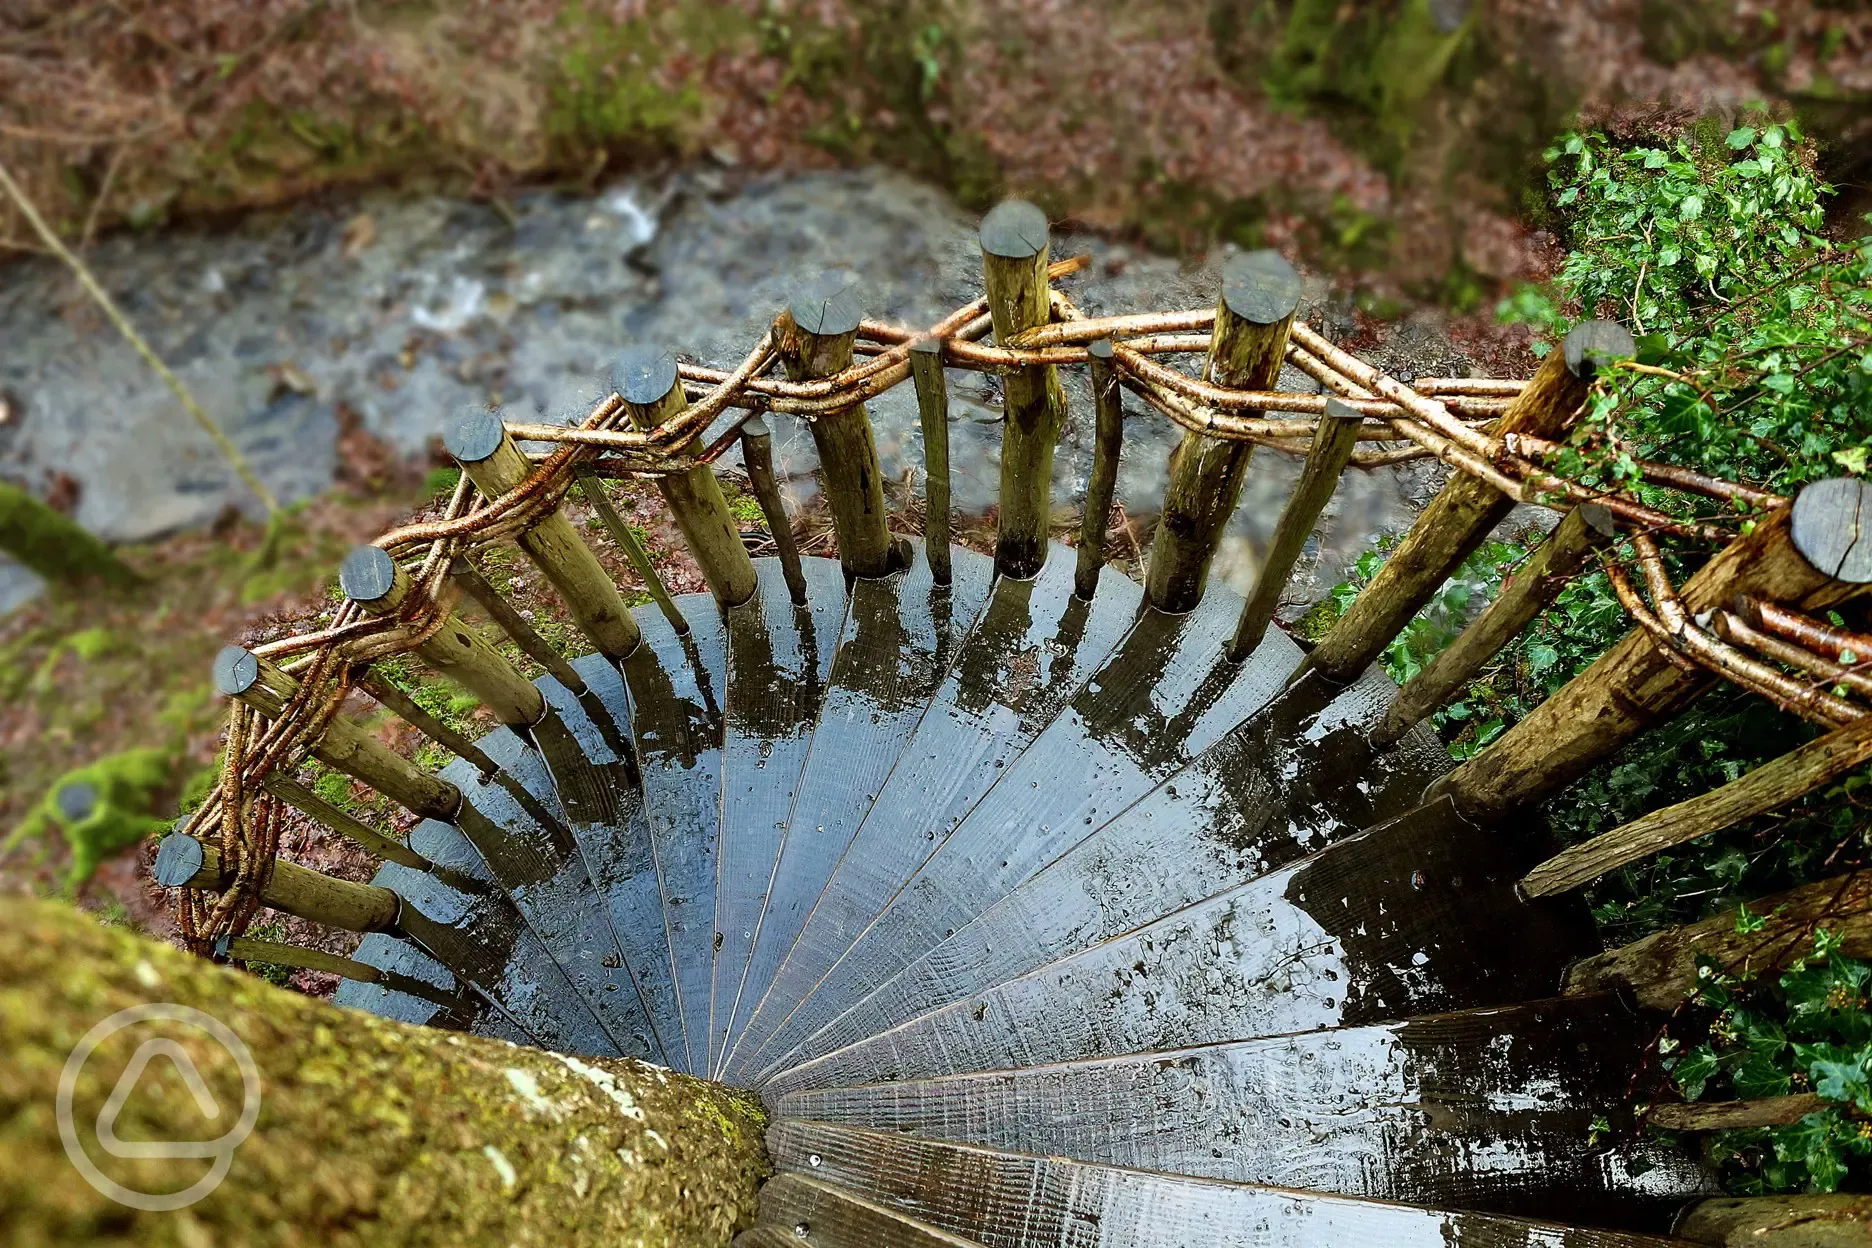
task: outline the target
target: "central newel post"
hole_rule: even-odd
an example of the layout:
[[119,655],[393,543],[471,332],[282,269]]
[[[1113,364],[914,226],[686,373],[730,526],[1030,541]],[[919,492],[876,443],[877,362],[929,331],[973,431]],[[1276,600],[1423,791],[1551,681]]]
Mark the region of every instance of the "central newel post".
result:
[[[1147,600],[1159,610],[1178,614],[1193,609],[1202,598],[1210,565],[1239,497],[1253,445],[1188,430],[1171,456],[1162,517],[1151,552],[1147,576]],[[1291,265],[1275,251],[1259,251],[1233,257],[1225,264],[1211,345],[1202,378],[1216,385],[1249,390],[1273,389],[1286,352],[1293,318],[1301,293],[1301,280]]]
[[[820,413],[810,422],[843,569],[847,577],[880,577],[908,564],[908,547],[892,543],[881,469],[869,416],[862,402]],[[787,310],[779,315],[772,330],[774,348],[789,378],[797,383],[835,376],[851,365],[863,309],[851,275],[828,271],[803,282]]]
[[[1301,666],[1343,686],[1356,679],[1514,507],[1517,501],[1482,479],[1458,471],[1428,505],[1375,576]],[[1600,370],[1637,352],[1629,332],[1609,321],[1588,321],[1568,332],[1561,349],[1550,352],[1534,377],[1495,426],[1496,438],[1519,432],[1549,439],[1562,438],[1583,410],[1593,380]]]
[[[1020,580],[1036,576],[1046,558],[1050,515],[1050,485],[1055,447],[1065,420],[1065,399],[1054,366],[1036,365],[1013,370],[1004,378],[1005,414],[1000,479],[1000,509],[995,561],[997,573]],[[1048,283],[1049,233],[1045,213],[1027,201],[1010,200],[997,205],[983,220],[979,232],[987,300],[997,341],[1003,343],[1024,330],[1047,324],[1052,316]]]
[[[737,606],[752,598],[757,588],[756,572],[719,483],[708,464],[698,464],[684,472],[658,478],[658,485],[716,600],[722,608]],[[676,360],[667,350],[641,343],[621,351],[614,367],[612,383],[638,428],[652,430],[672,420],[687,408],[687,398],[679,381]],[[692,452],[700,441],[699,435],[680,451]]]

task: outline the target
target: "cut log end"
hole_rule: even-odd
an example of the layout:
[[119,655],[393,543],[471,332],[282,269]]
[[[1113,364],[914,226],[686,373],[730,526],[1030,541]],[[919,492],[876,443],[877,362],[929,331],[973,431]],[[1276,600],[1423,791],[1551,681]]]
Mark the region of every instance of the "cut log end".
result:
[[830,270],[814,274],[801,283],[789,303],[789,310],[797,326],[806,333],[827,336],[848,334],[857,330],[865,312],[855,274],[846,271]]
[[663,347],[651,344],[634,344],[620,352],[614,364],[611,379],[616,393],[627,402],[636,405],[650,405],[659,403],[675,389],[678,383],[677,365],[674,355]]
[[1630,333],[1621,325],[1611,321],[1593,320],[1576,325],[1566,336],[1563,347],[1565,361],[1568,369],[1577,379],[1588,380],[1613,363],[1634,357],[1637,353],[1636,345]]
[[1222,299],[1229,312],[1256,325],[1273,325],[1293,315],[1297,309],[1302,291],[1301,278],[1291,264],[1275,250],[1260,250],[1234,256],[1225,264],[1222,277]]
[[1049,229],[1046,215],[1039,207],[1025,200],[1011,199],[1000,203],[983,218],[979,234],[981,246],[986,254],[1007,259],[1030,259],[1045,251],[1049,244]]
[[505,428],[498,414],[484,408],[472,408],[463,412],[445,431],[444,444],[449,454],[462,463],[478,463],[491,457],[498,451],[505,437]]

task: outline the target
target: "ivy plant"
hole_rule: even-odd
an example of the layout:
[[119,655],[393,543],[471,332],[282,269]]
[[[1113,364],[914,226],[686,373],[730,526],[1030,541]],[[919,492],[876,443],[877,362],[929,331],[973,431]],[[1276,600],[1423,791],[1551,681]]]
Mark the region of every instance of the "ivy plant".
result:
[[[1843,955],[1840,938],[1823,929],[1815,934],[1813,951],[1779,976],[1755,979],[1704,960],[1699,965],[1699,987],[1691,1005],[1656,1042],[1663,1066],[1685,1100],[1756,1099],[1812,1092],[1822,1106],[1789,1124],[1713,1133],[1706,1147],[1730,1191],[1745,1195],[1800,1190],[1827,1192],[1872,1178],[1872,1011],[1868,1010],[1872,965]],[[1740,909],[1737,931],[1759,930],[1766,918]]]

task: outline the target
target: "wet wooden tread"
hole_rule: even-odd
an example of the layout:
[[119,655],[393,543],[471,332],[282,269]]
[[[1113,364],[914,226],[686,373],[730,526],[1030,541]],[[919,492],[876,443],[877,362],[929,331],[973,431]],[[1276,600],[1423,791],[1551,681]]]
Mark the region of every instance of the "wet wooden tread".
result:
[[1617,1226],[1662,1226],[1672,1206],[1706,1189],[1696,1162],[1640,1135],[1624,1105],[1625,1091],[1650,1031],[1610,997],[1546,1001],[1383,1024],[975,1074],[790,1092],[770,1101],[775,1115],[1129,1167],[1355,1196]]
[[[1572,1227],[1493,1214],[1435,1208],[1161,1173],[887,1134],[802,1120],[781,1119],[768,1130],[768,1150],[779,1173],[805,1176],[991,1248],[1072,1245],[1076,1248],[1358,1248],[1682,1248],[1683,1241],[1651,1234]],[[836,1239],[823,1217],[818,1228],[827,1245],[861,1244],[857,1239]]]
[[[1364,739],[1394,691],[1376,670],[1345,690],[1287,678],[1301,655],[1278,629],[1240,663],[1223,655],[1241,600],[1221,587],[1183,617],[1144,608],[1139,587],[1108,568],[1091,602],[1073,596],[1074,552],[1058,547],[1032,581],[996,579],[986,558],[956,549],[952,584],[936,585],[920,547],[906,571],[848,585],[833,560],[807,559],[807,602],[793,604],[776,562],[759,560],[756,598],[724,612],[706,593],[678,598],[681,630],[650,605],[633,610],[645,640],[629,657],[574,659],[581,690],[542,676],[547,718],[480,739],[502,773],[485,778],[459,759],[443,771],[468,797],[455,821],[423,820],[409,837],[434,870],[386,863],[375,879],[406,899],[399,925],[357,948],[384,981],[343,986],[339,1000],[391,1017],[580,1054],[631,1056],[761,1089],[777,1116],[771,1142],[781,1167],[743,1244],[1123,1245],[1236,1242],[1262,1248],[1438,1243],[1464,1248],[1656,1248],[1668,1206],[1706,1183],[1696,1163],[1637,1136],[1621,1106],[1643,1036],[1610,998],[1545,1000],[1593,937],[1577,900],[1524,902],[1512,886],[1543,846],[1469,825],[1420,795],[1449,762],[1427,729],[1380,753]],[[1542,1216],[1635,1230],[1585,1231],[1534,1223]]]

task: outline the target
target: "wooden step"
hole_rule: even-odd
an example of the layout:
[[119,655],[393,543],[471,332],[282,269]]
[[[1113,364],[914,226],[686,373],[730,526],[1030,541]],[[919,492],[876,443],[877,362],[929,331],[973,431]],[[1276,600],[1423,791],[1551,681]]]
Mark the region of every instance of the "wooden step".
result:
[[677,597],[676,604],[690,631],[681,635],[651,606],[633,611],[642,632],[642,645],[620,663],[630,700],[631,738],[639,769],[659,887],[664,948],[680,1005],[686,1057],[671,1062],[692,1073],[705,1069],[713,935],[726,661],[724,626],[712,596],[698,593]]
[[[920,541],[908,570],[889,578],[856,582],[806,763],[753,929],[745,934],[723,922],[727,940],[717,958],[717,1032],[726,998],[729,1039],[765,992],[804,919],[879,794],[984,605],[992,577],[992,561],[971,551],[954,551],[951,585],[935,585]],[[736,941],[741,941],[741,974],[725,999],[723,970],[734,971]]]
[[1524,903],[1514,885],[1540,850],[1517,851],[1495,830],[1480,830],[1458,818],[1446,798],[1323,850],[1309,859],[1231,889],[1122,935],[774,1077],[770,1091],[1033,1065],[1351,1025],[1530,999],[1557,991],[1566,965],[1595,946],[1583,904]]
[[[496,728],[476,742],[509,780],[516,781],[539,803],[530,809],[502,784],[486,782],[472,764],[457,758],[438,773],[456,785],[480,818],[457,815],[456,825],[482,858],[490,878],[501,887],[625,1055],[661,1063],[667,1061],[629,971],[602,895],[597,891],[545,755],[507,728]],[[584,797],[576,806],[579,823],[589,836],[595,832],[587,818],[601,818],[605,802],[593,795],[617,783],[618,776],[599,775],[554,711],[548,713],[556,739],[552,750],[566,774],[579,774]],[[532,812],[541,806],[552,817],[543,821]]]
[[768,1131],[768,1150],[780,1172],[805,1176],[992,1248],[1071,1245],[1075,1248],[1384,1248],[1682,1248],[1683,1241],[1635,1232],[1578,1228],[1482,1213],[1452,1211],[1258,1185],[1233,1183],[987,1149],[797,1120],[781,1120]]
[[372,881],[397,893],[404,903],[398,930],[434,959],[482,992],[542,1047],[571,1054],[621,1056],[618,1047],[556,961],[508,898],[493,885],[488,869],[473,845],[454,826],[426,819],[408,834],[411,847],[438,865],[438,871],[425,871],[391,862],[381,863]]
[[[787,1093],[774,1104],[777,1115],[1170,1173],[1593,1224],[1661,1228],[1669,1206],[1705,1189],[1701,1169],[1675,1150],[1637,1138],[1623,1100],[1649,1035],[1610,997],[1591,996],[1405,1021],[983,1074]],[[1594,1142],[1595,1124],[1611,1127],[1610,1138]]]
[[802,560],[808,600],[803,608],[793,604],[778,559],[757,560],[757,591],[751,600],[726,611],[727,675],[710,999],[708,1058],[702,1073],[713,1072],[721,1055],[733,1003],[789,822],[845,618],[847,601],[842,570],[836,560],[812,558]]
[[732,1050],[725,1070],[740,1077],[768,1035],[784,1020],[942,841],[1076,693],[1131,627],[1143,590],[1117,571],[1107,570],[1091,603],[1073,594],[1074,552],[1055,545],[1043,570],[1031,582],[999,578],[969,642],[940,686],[869,814],[864,818]]
[[795,1049],[794,1060],[820,1056],[1107,940],[1257,877],[1415,806],[1424,787],[1447,767],[1447,753],[1430,734],[1412,734],[1394,751],[1374,756],[1362,732],[1382,714],[1396,688],[1376,667],[1349,689],[1335,692],[1310,674],[1132,807],[910,965]]
[[[628,969],[662,1046],[668,1064],[682,1069],[687,1063],[686,1037],[663,918],[662,901],[649,816],[643,800],[641,772],[630,736],[632,713],[629,696],[618,668],[604,656],[593,654],[573,661],[572,666],[586,684],[587,695],[577,699],[549,676],[536,682],[552,705],[560,711],[591,758],[621,765],[612,769],[620,787],[613,795],[614,810],[607,825],[592,825],[580,837],[580,846],[597,890],[604,899]],[[570,713],[574,705],[584,712],[582,717]]]
[[790,1238],[795,1248],[979,1248],[976,1242],[916,1220],[883,1205],[864,1200],[843,1189],[801,1175],[787,1174],[770,1179],[761,1191],[758,1229],[770,1229]]
[[767,1072],[815,1031],[923,953],[935,946],[1174,772],[1274,697],[1302,657],[1291,641],[1277,631],[1241,664],[1225,658],[1241,606],[1238,597],[1218,587],[1191,613],[1175,617],[1146,608],[1125,638],[1065,709],[1003,773],[986,795],[855,941],[792,1016],[761,1048],[766,1060],[746,1067]]
[[335,1003],[411,1024],[489,1034],[492,1027],[502,1029],[513,1042],[531,1044],[533,1040],[469,985],[405,938],[387,932],[365,933],[350,958],[385,973],[385,980],[376,984],[341,978],[333,995]]

